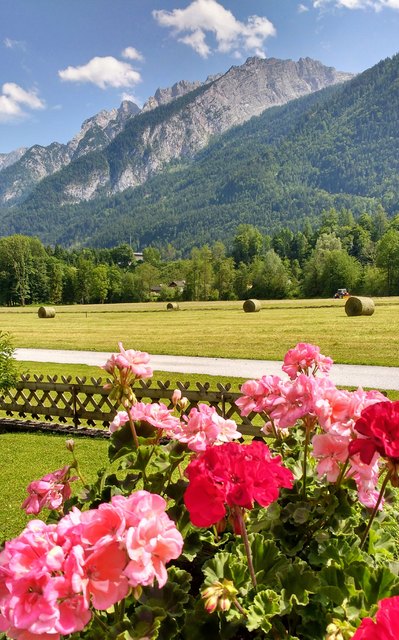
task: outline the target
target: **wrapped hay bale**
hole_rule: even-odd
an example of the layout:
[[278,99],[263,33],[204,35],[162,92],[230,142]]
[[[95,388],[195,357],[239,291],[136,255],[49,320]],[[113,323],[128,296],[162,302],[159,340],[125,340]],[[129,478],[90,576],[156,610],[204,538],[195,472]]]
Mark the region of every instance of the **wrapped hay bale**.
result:
[[167,305],[167,310],[179,310],[179,304],[176,302],[168,302]]
[[41,318],[54,318],[55,316],[55,309],[51,307],[40,307],[38,310],[38,317]]
[[259,312],[261,309],[261,304],[259,300],[255,299],[249,299],[244,301],[243,308],[244,312],[248,313],[249,312]]
[[359,316],[364,315],[369,316],[373,314],[375,309],[374,301],[370,298],[366,297],[358,297],[352,296],[347,299],[345,306],[345,311],[348,316]]

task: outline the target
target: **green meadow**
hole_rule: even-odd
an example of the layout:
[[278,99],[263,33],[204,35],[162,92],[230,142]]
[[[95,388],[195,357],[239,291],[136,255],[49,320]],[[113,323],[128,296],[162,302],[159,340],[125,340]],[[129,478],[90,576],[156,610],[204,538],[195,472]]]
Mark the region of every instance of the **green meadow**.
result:
[[55,318],[38,318],[37,307],[0,308],[0,328],[12,334],[15,347],[89,350],[110,352],[117,351],[117,344],[120,340],[125,347],[162,354],[258,359],[282,359],[286,351],[298,342],[310,342],[320,346],[322,353],[330,356],[338,363],[399,366],[399,297],[374,299],[376,312],[371,316],[348,317],[345,312],[345,300],[297,300],[263,301],[260,312],[244,313],[241,301],[223,302],[181,302],[179,311],[167,311],[165,303],[65,306],[56,307]]

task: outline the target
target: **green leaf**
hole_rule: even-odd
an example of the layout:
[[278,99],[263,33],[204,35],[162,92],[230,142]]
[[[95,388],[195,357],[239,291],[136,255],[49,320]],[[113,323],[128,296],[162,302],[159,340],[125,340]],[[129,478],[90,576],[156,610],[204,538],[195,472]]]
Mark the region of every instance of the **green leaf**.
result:
[[287,611],[291,610],[293,605],[307,605],[309,602],[309,594],[315,594],[320,585],[320,580],[316,573],[310,569],[306,563],[296,558],[292,565],[288,566],[281,577],[281,583],[283,587],[282,591],[282,595]]
[[349,595],[349,591],[346,583],[347,575],[343,569],[331,563],[330,565],[323,567],[319,574],[320,582],[320,588],[317,595],[319,600],[323,602],[323,604],[328,605],[330,601],[335,605],[340,605]]
[[252,631],[259,628],[266,633],[270,630],[272,626],[269,619],[271,618],[280,612],[280,599],[277,593],[268,589],[267,590],[259,591],[255,596],[252,604],[247,608],[248,616],[246,625],[249,631]]
[[[273,587],[279,584],[279,576],[285,573],[290,565],[290,561],[280,552],[274,542],[265,538],[261,533],[253,533],[248,536],[250,544],[253,564],[255,573],[257,579],[258,585],[265,585],[269,587]],[[247,564],[247,560],[244,546],[241,542],[237,547],[237,553],[244,563]]]
[[353,577],[356,589],[361,593],[364,605],[366,610],[383,598],[399,594],[399,578],[395,575],[386,567],[377,567],[367,566],[366,563],[352,563],[347,570],[349,576]]
[[163,618],[164,620],[165,614],[163,610],[157,609],[142,605],[136,608],[133,616],[131,619],[131,624],[127,630],[129,635],[128,636],[129,640],[156,640],[159,636],[159,632]]
[[184,605],[188,602],[191,577],[189,573],[183,570],[171,567],[168,571],[168,581],[161,589],[154,587],[144,587],[139,600],[142,604],[154,609],[158,609],[163,611],[165,616],[178,617],[184,615],[185,611]]
[[241,559],[236,557],[233,553],[223,552],[216,553],[214,557],[205,563],[203,567],[203,571],[205,578],[204,584],[207,586],[212,585],[213,583],[227,579],[232,581],[236,589],[246,592],[250,587],[250,576],[246,562],[241,561]]

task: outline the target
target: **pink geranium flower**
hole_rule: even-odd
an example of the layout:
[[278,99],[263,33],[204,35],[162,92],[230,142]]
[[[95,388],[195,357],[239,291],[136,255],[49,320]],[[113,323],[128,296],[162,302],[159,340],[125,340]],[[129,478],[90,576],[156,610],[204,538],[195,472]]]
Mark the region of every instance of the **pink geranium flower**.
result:
[[47,508],[53,510],[60,509],[65,501],[71,496],[70,482],[74,481],[78,477],[70,477],[70,466],[68,465],[60,469],[46,475],[39,480],[31,482],[27,488],[28,496],[22,504],[22,508],[29,514],[33,514],[37,515],[42,509]]
[[312,440],[313,449],[312,454],[319,461],[316,468],[317,473],[320,478],[326,476],[328,482],[335,482],[340,474],[342,464],[345,463],[348,457],[348,447],[350,438],[332,433],[316,434]]
[[196,408],[191,409],[189,415],[183,417],[183,422],[178,421],[178,424],[170,431],[169,435],[181,442],[187,444],[189,449],[197,452],[204,451],[209,446],[231,441],[240,438],[241,434],[238,430],[235,421],[224,418],[218,414],[215,408],[205,404],[201,403]]
[[280,388],[281,393],[280,398],[276,399],[273,405],[269,411],[269,414],[275,425],[281,428],[285,428],[294,426],[298,420],[308,415],[314,416],[314,395],[315,379],[304,374],[300,374],[295,380],[284,383]]
[[319,347],[308,343],[298,343],[295,348],[289,350],[285,355],[282,370],[289,375],[290,379],[295,379],[299,374],[303,373],[307,375],[315,375],[317,371],[324,373],[326,373],[330,370],[333,363],[332,359],[321,354]]
[[284,383],[279,376],[270,376],[266,375],[257,380],[249,380],[241,386],[242,397],[236,400],[236,405],[240,408],[242,416],[247,416],[252,412],[264,412],[268,413],[273,408],[274,404],[281,396],[281,387]]
[[172,415],[172,411],[168,409],[164,403],[146,403],[138,402],[130,408],[130,415],[133,421],[145,422],[158,429],[169,431],[172,431],[179,426],[180,422],[178,418]]
[[125,350],[122,343],[119,341],[118,346],[120,350],[120,354],[112,354],[103,367],[107,372],[113,374],[116,368],[117,370],[128,372],[133,375],[136,379],[140,379],[152,377],[153,373],[152,369],[148,364],[150,357],[148,353],[129,349],[130,350]]
[[18,640],[59,640],[61,634],[65,636],[81,631],[91,619],[90,605],[100,610],[108,609],[126,596],[132,586],[153,584],[156,579],[161,587],[167,580],[166,563],[180,555],[184,541],[174,523],[165,512],[167,504],[160,496],[141,491],[128,497],[114,496],[110,503],[102,504],[99,508],[81,512],[76,507],[56,525],[48,525],[38,520],[31,521],[21,535],[5,544],[4,550],[0,552],[0,628],[9,637]]

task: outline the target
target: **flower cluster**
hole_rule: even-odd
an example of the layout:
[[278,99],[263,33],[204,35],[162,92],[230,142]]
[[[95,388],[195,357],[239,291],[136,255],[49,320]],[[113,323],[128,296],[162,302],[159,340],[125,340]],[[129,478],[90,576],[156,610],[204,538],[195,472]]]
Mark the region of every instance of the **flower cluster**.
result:
[[329,372],[333,363],[332,359],[321,354],[319,347],[308,343],[298,343],[295,348],[289,350],[284,357],[284,362],[282,368],[285,373],[292,379],[296,378],[299,373],[304,373],[307,375],[314,375],[318,371],[325,373]]
[[187,445],[188,449],[197,452],[203,451],[209,446],[228,442],[240,438],[241,434],[238,430],[235,421],[224,418],[218,414],[215,408],[201,403],[196,407],[192,408],[188,415],[184,415],[181,420],[177,417],[162,403],[147,403],[137,402],[127,411],[119,411],[109,427],[112,434],[129,421],[142,424],[148,424],[162,431],[164,436],[178,441]]
[[293,482],[293,475],[291,471],[282,466],[280,456],[272,457],[266,444],[259,441],[254,441],[248,445],[231,442],[215,447],[209,447],[190,462],[186,470],[189,483],[184,496],[184,501],[190,515],[191,522],[198,527],[209,527],[224,518],[226,514],[226,504],[230,507],[237,506],[247,509],[251,509],[256,501],[259,505],[266,507],[278,498],[280,487],[292,488]]
[[27,488],[28,496],[21,506],[27,513],[37,515],[45,508],[55,510],[61,509],[63,504],[71,495],[71,491],[70,482],[76,480],[77,476],[70,477],[70,466],[68,464],[62,468],[51,473],[47,474],[40,479],[30,483]]
[[0,630],[5,630],[9,638],[20,640],[57,640],[63,635],[81,631],[91,619],[91,606],[99,610],[105,610],[126,597],[132,587],[153,584],[156,579],[160,588],[167,582],[166,563],[180,555],[183,543],[181,534],[165,512],[166,504],[163,498],[141,489],[128,497],[114,496],[109,503],[103,503],[98,508],[82,512],[75,507],[55,525],[33,519],[18,537],[6,543],[5,548],[0,554]]
[[[300,419],[308,429],[320,425],[322,432],[314,434],[312,440],[313,450],[312,455],[319,461],[316,470],[321,479],[324,475],[329,482],[336,482],[344,466],[348,462],[346,476],[355,479],[360,501],[367,506],[375,506],[379,494],[376,488],[379,472],[378,455],[374,455],[379,450],[376,446],[372,446],[372,455],[366,459],[357,454],[366,447],[366,442],[358,443],[359,430],[355,428],[365,409],[376,404],[391,404],[383,394],[377,391],[365,391],[360,388],[353,392],[338,389],[326,374],[331,366],[332,360],[320,354],[318,347],[301,343],[288,352],[282,368],[290,375],[290,380],[284,380],[277,376],[264,376],[258,380],[249,380],[240,387],[244,396],[236,401],[243,415],[248,415],[252,412],[266,413],[269,419],[262,431],[267,433],[272,428],[280,432],[296,425]],[[317,377],[316,372],[325,374]]]
[[149,364],[150,357],[148,353],[135,350],[125,350],[121,342],[118,343],[120,351],[118,354],[113,354],[102,367],[106,372],[112,376],[112,382],[104,385],[104,388],[110,391],[109,397],[128,408],[136,399],[131,387],[135,380],[140,379],[144,379],[152,377],[153,371]]
[[[97,481],[89,487],[82,477],[72,441],[66,443],[74,462],[30,484],[23,508],[36,516],[43,508],[53,509],[52,525],[33,519],[18,537],[5,543],[0,555],[0,628],[11,640],[58,640],[65,636],[112,639],[135,636],[157,638],[178,637],[260,638],[294,637],[303,640],[394,640],[399,623],[399,596],[386,597],[399,592],[399,578],[393,550],[375,542],[383,522],[378,516],[388,483],[399,487],[399,402],[391,402],[378,391],[338,390],[328,375],[333,362],[314,345],[299,343],[284,359],[285,378],[267,375],[244,383],[238,404],[244,417],[259,412],[266,421],[255,440],[236,442],[242,437],[235,422],[220,415],[215,407],[202,403],[190,408],[190,402],[178,388],[170,397],[170,404],[138,402],[132,384],[138,379],[152,376],[148,354],[126,349],[119,343],[119,353],[112,355],[103,368],[113,377],[107,386],[119,409],[110,427],[109,467],[99,472]],[[64,504],[71,496],[72,468],[85,486],[85,491]],[[379,598],[377,616],[360,619],[367,612],[374,612]],[[270,441],[279,455],[274,455],[264,441]],[[168,573],[165,565],[176,559]]]
[[364,409],[360,417],[355,424],[355,431],[361,435],[350,443],[349,448],[350,456],[358,453],[362,462],[369,465],[376,453],[385,458],[390,460],[394,463],[399,463],[399,401],[394,402],[384,402],[375,404]]
[[196,452],[201,452],[214,445],[230,442],[241,437],[241,433],[238,430],[235,421],[224,418],[218,414],[215,408],[204,404],[200,403],[197,408],[193,407],[187,416],[183,416],[183,420],[170,434],[170,436],[182,443],[186,443],[189,449]]

